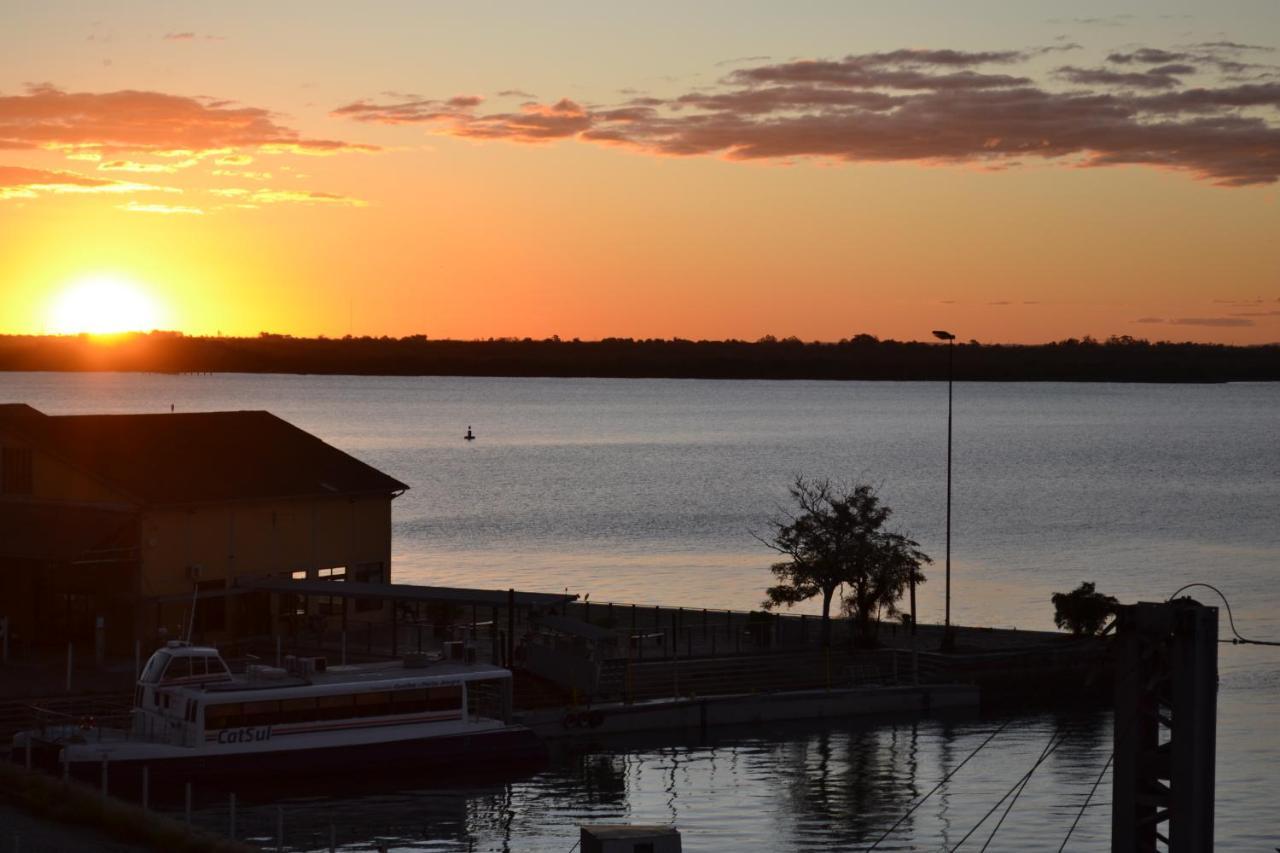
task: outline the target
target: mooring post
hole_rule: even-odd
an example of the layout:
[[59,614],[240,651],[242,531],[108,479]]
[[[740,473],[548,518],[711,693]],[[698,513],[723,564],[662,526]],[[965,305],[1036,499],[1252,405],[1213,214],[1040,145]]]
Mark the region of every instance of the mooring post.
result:
[[[1168,853],[1187,853],[1212,849],[1215,774],[1218,610],[1185,598],[1174,601],[1123,606],[1117,611],[1112,830],[1112,853],[1155,850],[1159,839],[1167,837]],[[1161,726],[1167,728],[1167,737],[1162,737]]]
[[185,824],[188,831],[191,829],[192,805],[192,787],[189,781],[184,785],[184,808]]
[[337,848],[336,841],[336,828],[334,824],[330,822],[329,829],[329,853],[336,853]]
[[73,648],[73,644],[68,641],[67,648],[65,686],[66,692],[70,693],[72,689]]
[[141,666],[141,641],[136,639],[134,645],[134,680],[137,681],[140,676]]
[[144,765],[142,769],[141,804],[142,809],[145,811],[149,808],[149,766]]
[[229,796],[229,839],[233,841],[236,839],[236,796],[233,791]]
[[282,636],[278,633],[275,637],[275,666],[277,669],[281,668],[282,662]]
[[283,806],[277,805],[276,828],[277,852],[282,853],[284,849],[284,825]]
[[101,764],[101,796],[105,798],[108,794],[108,759],[106,755],[104,755]]

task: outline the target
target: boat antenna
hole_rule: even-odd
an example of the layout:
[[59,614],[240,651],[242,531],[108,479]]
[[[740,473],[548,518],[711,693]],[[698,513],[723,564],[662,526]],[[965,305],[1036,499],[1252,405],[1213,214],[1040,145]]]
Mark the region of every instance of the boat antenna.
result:
[[190,610],[190,616],[188,622],[185,642],[188,647],[191,643],[198,601],[199,581],[198,582],[200,567],[198,566],[189,567],[192,578],[193,590],[192,602]]

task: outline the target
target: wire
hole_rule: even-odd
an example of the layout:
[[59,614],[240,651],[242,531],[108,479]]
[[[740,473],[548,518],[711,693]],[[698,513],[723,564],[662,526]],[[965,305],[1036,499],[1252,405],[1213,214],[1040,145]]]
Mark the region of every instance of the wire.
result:
[[[1038,768],[1066,739],[1065,735],[1047,748],[1033,765],[983,816],[955,846],[949,848],[949,853],[953,853],[960,848],[1011,795],[1031,777]],[[1058,735],[1056,729],[1054,735]]]
[[1115,756],[1113,751],[1108,757],[1080,808],[1063,841],[1058,849],[1057,853],[1063,853],[1070,838],[1086,810],[1093,796],[1100,784],[1112,762]]
[[[981,849],[980,853],[985,852],[1009,815],[1015,803],[1030,782],[1030,774],[1021,782],[1021,786],[1010,801],[1003,814],[995,826]],[[1036,764],[1044,760],[1058,734],[1059,728],[1055,726],[1055,730],[1051,735],[1043,750]]]
[[1280,642],[1270,641],[1254,640],[1243,637],[1235,627],[1233,613],[1229,602],[1224,593],[1216,587],[1210,584],[1202,582],[1194,582],[1181,587],[1170,596],[1167,601],[1171,601],[1184,591],[1194,587],[1203,587],[1211,590],[1218,595],[1225,605],[1228,617],[1230,629],[1234,637],[1231,644],[1247,644],[1273,646],[1280,646]]
[[865,851],[874,850],[912,814],[961,769],[1002,731],[1014,721],[1012,717],[1003,723],[996,729],[952,770],[945,775],[931,790],[908,810]]

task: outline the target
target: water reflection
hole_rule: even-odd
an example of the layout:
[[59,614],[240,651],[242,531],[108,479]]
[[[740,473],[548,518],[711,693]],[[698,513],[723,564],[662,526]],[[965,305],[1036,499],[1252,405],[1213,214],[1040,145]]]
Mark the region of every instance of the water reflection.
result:
[[[866,849],[978,746],[1004,720],[951,717],[816,725],[769,725],[673,740],[669,733],[559,745],[548,769],[530,777],[504,781],[463,780],[434,772],[409,780],[345,780],[340,788],[317,793],[324,784],[242,799],[238,821],[242,837],[273,844],[277,806],[285,815],[287,850],[325,850],[332,832],[341,849],[470,851],[475,850],[566,851],[574,844],[578,824],[596,822],[675,823],[683,832],[686,851]],[[1110,717],[1103,712],[1016,719],[887,838],[878,849],[934,848],[960,839],[1004,792],[1034,763],[1050,734],[1060,732],[1065,741],[1029,784],[1000,832],[1001,849],[1056,847],[1110,749]],[[215,794],[207,794],[196,821],[208,829],[225,832],[228,810]],[[1083,849],[1106,834],[1098,825],[1107,815],[1095,808],[1075,837]],[[985,839],[1000,812],[973,836]]]

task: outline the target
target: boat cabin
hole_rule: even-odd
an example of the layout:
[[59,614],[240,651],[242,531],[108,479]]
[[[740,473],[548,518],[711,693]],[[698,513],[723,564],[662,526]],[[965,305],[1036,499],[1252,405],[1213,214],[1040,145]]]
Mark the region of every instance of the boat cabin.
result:
[[292,659],[290,668],[251,666],[244,675],[233,675],[215,649],[173,642],[151,655],[137,683],[131,729],[134,738],[183,746],[258,744],[287,738],[301,747],[305,736],[359,737],[361,731],[396,726],[426,726],[430,731],[506,724],[510,714],[510,671],[484,664],[413,660],[326,668],[322,659]]

